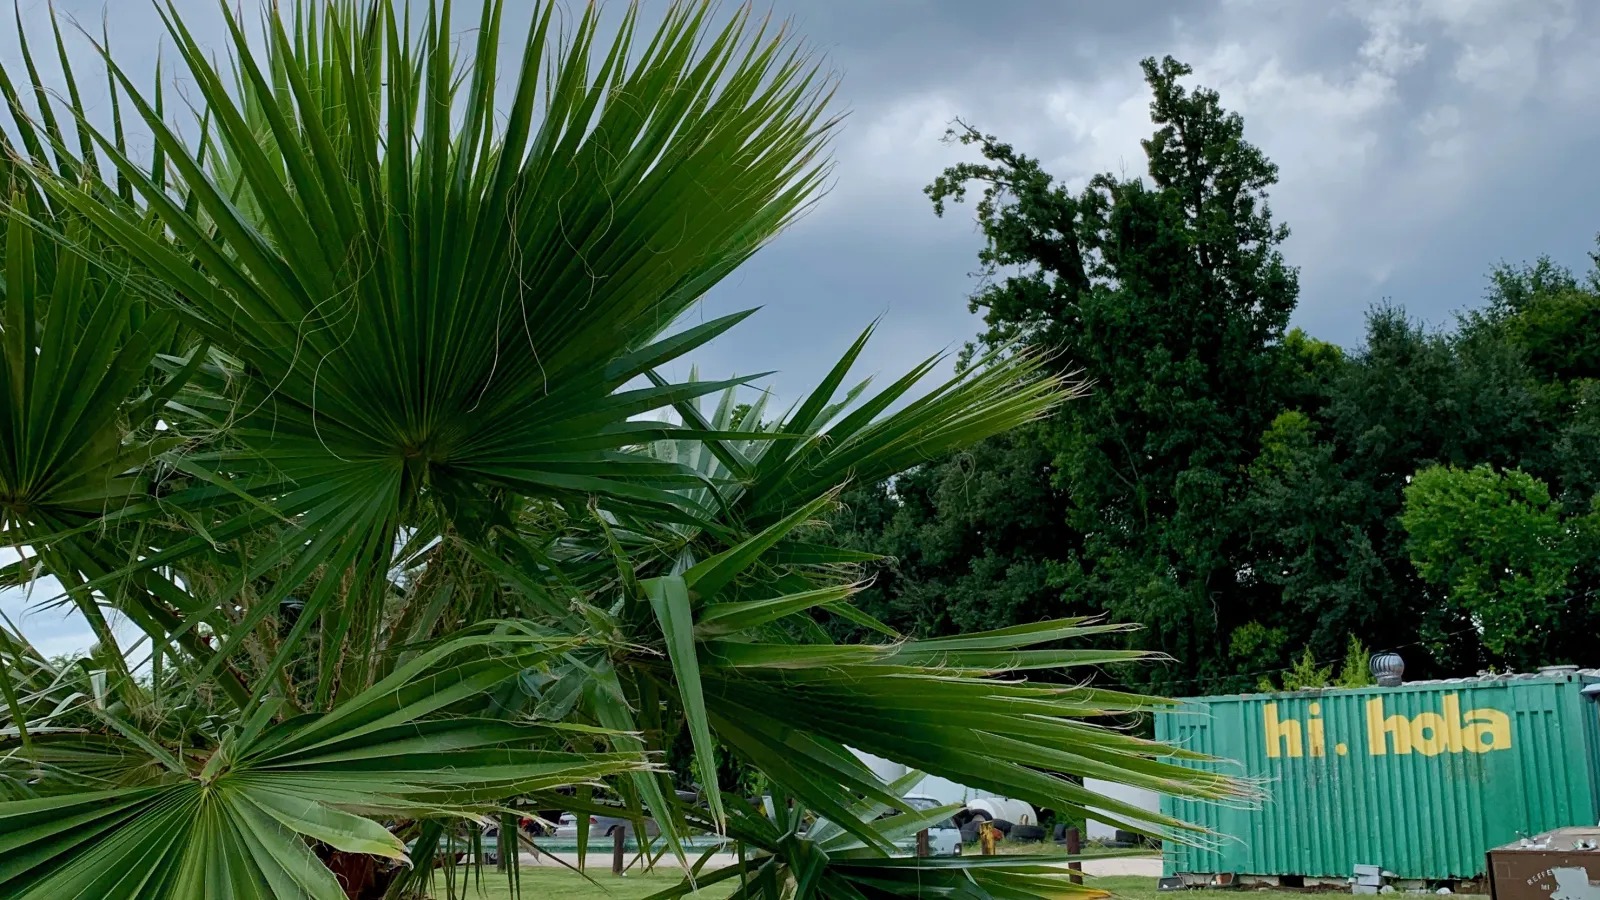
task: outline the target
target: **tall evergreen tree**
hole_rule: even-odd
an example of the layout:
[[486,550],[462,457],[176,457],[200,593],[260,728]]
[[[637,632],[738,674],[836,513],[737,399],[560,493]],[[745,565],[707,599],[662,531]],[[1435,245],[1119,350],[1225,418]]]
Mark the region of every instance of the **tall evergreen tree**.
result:
[[1048,433],[1054,481],[1065,497],[1063,538],[1052,565],[1054,586],[1074,605],[1143,622],[1149,627],[1137,640],[1186,662],[1180,680],[1215,671],[1223,661],[1212,658],[1241,589],[1239,531],[1232,511],[1243,490],[1242,470],[1255,455],[1261,433],[1282,408],[1283,338],[1297,295],[1297,276],[1278,250],[1289,230],[1274,221],[1265,194],[1278,170],[1245,136],[1241,117],[1224,109],[1216,92],[1182,86],[1191,68],[1169,58],[1143,62],[1156,132],[1143,143],[1149,165],[1144,180],[1098,175],[1074,193],[1014,147],[965,125],[953,137],[978,149],[985,161],[948,168],[927,190],[937,213],[981,187],[976,213],[987,242],[980,255],[987,278],[971,302],[987,323],[980,342],[994,348],[1016,339],[1056,351],[1061,366],[1090,380],[1089,396],[1062,413]]

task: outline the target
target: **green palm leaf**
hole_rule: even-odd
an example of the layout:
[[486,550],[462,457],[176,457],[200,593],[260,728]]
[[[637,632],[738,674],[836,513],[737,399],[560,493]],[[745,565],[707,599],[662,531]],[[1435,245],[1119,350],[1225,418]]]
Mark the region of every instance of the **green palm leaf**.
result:
[[[155,641],[179,622],[171,607],[150,594],[160,577],[147,573],[96,594],[87,585],[123,567],[133,553],[128,523],[158,514],[148,501],[159,459],[179,446],[180,439],[155,429],[158,416],[169,415],[168,402],[195,372],[190,362],[203,359],[203,348],[190,348],[186,361],[163,355],[179,337],[179,320],[170,312],[148,313],[149,299],[122,261],[108,256],[79,216],[52,218],[21,188],[13,192],[6,219],[3,282],[0,287],[5,365],[0,366],[0,522],[26,556],[15,569],[28,575],[36,565],[57,576],[116,666],[127,671],[102,605],[106,593],[121,596],[123,610]],[[189,652],[205,656],[208,651],[191,637],[182,641]],[[243,696],[230,678],[225,686]]]
[[[207,335],[251,370],[264,392],[242,396],[232,431],[289,478],[365,470],[347,492],[429,485],[440,472],[539,493],[600,492],[623,502],[676,502],[647,485],[672,470],[629,455],[605,456],[604,428],[711,388],[654,388],[616,393],[630,378],[707,340],[731,323],[644,350],[700,292],[788,220],[810,195],[821,172],[810,160],[827,129],[817,113],[818,86],[809,69],[740,15],[695,55],[704,10],[689,5],[673,11],[646,57],[629,66],[623,60],[631,17],[597,71],[587,71],[597,22],[587,16],[564,48],[549,39],[550,6],[537,10],[516,81],[516,100],[505,132],[495,135],[488,105],[494,84],[501,4],[487,3],[469,91],[461,91],[439,11],[430,14],[419,48],[407,46],[388,7],[329,6],[322,24],[335,55],[287,33],[275,13],[264,59],[229,15],[241,84],[232,88],[204,56],[173,9],[167,24],[214,118],[229,181],[262,212],[251,217],[127,79],[120,82],[199,204],[191,215],[147,174],[119,157],[119,166],[176,242],[140,239],[122,217],[87,191],[53,182],[53,189],[159,274],[192,286],[182,308]],[[556,72],[541,124],[530,133],[544,65]],[[377,56],[389,67],[386,92],[377,96],[365,58]],[[601,279],[591,273],[613,257],[636,262]],[[184,251],[200,258],[200,273],[179,271]],[[291,91],[276,92],[267,72],[281,72]],[[426,111],[414,132],[405,112],[419,106]],[[454,109],[466,118],[457,126],[435,111]],[[612,449],[638,440],[621,428]]]
[[[113,107],[108,128],[89,119],[58,27],[66,101],[54,102],[25,43],[22,76],[0,71],[13,126],[0,131],[0,173],[9,183],[0,340],[0,509],[26,557],[0,568],[0,585],[53,575],[98,634],[98,648],[65,664],[45,660],[9,622],[0,635],[0,894],[43,897],[338,896],[339,888],[312,848],[398,861],[403,850],[379,820],[414,829],[429,860],[455,823],[580,784],[564,803],[653,819],[680,860],[691,830],[719,830],[761,852],[736,897],[1082,897],[1057,871],[1011,862],[898,860],[897,841],[937,811],[914,812],[851,751],[854,747],[991,791],[1118,823],[1150,815],[1084,789],[1068,775],[1092,775],[1196,800],[1252,797],[1252,787],[1188,766],[1194,755],[1133,737],[1120,727],[1162,702],[1063,679],[1143,655],[1071,646],[1114,627],[1072,619],[939,640],[907,641],[849,604],[869,555],[829,546],[824,515],[850,480],[877,480],[1046,414],[1073,391],[1027,349],[1000,351],[926,389],[936,356],[879,391],[846,383],[872,328],[795,408],[769,417],[764,399],[738,414],[740,380],[668,382],[657,371],[722,336],[748,314],[676,327],[691,304],[810,205],[826,175],[831,84],[787,35],[742,8],[717,22],[709,1],[673,3],[649,35],[631,7],[609,37],[592,7],[571,23],[542,1],[508,59],[501,56],[503,2],[489,0],[471,40],[455,45],[448,1],[401,14],[389,0],[343,0],[266,13],[256,32],[220,3],[230,58],[215,63],[171,1],[158,8],[199,111],[194,129],[170,123],[160,85],[141,91],[105,50]],[[767,817],[719,788],[728,755],[770,783],[778,811]],[[884,644],[832,645],[815,617],[837,614],[891,639]],[[115,613],[134,621],[149,643],[125,655],[110,624]],[[148,162],[130,157],[123,115],[154,135]],[[674,800],[684,781],[700,786],[704,810]],[[1155,831],[1184,840],[1197,829],[1162,817]],[[824,820],[802,837],[805,809]]]
[[[415,38],[385,3],[330,4],[289,24],[273,11],[257,44],[223,4],[237,78],[223,77],[173,6],[162,14],[209,122],[198,144],[185,139],[109,58],[117,86],[154,136],[163,168],[150,171],[130,160],[114,138],[81,124],[139,199],[136,209],[96,185],[44,178],[51,198],[80,212],[101,235],[179,291],[178,313],[221,352],[187,431],[224,435],[225,443],[185,459],[196,473],[268,501],[295,526],[252,571],[288,568],[221,649],[219,665],[314,572],[329,568],[370,573],[316,600],[309,623],[332,616],[326,653],[365,658],[376,641],[383,548],[420,502],[438,504],[467,536],[483,539],[480,510],[498,490],[578,504],[599,496],[610,506],[689,521],[706,513],[680,490],[701,480],[691,469],[627,451],[672,427],[633,420],[732,383],[629,387],[629,381],[723,333],[740,315],[660,337],[690,304],[806,206],[825,172],[818,153],[833,124],[820,113],[829,86],[786,39],[743,12],[713,31],[703,3],[675,6],[642,56],[629,59],[635,12],[604,49],[592,11],[563,41],[552,31],[553,4],[537,8],[510,83],[514,98],[503,128],[494,114],[502,3],[485,4],[476,48],[459,60],[447,39],[448,8],[432,8]],[[252,508],[204,535],[145,554],[147,564],[171,564],[264,521]],[[297,632],[282,646],[278,668],[305,638]]]
[[[897,806],[849,746],[970,786],[1099,819],[1183,841],[1194,827],[1094,793],[1061,773],[1095,777],[1174,795],[1216,800],[1254,797],[1251,786],[1185,766],[1195,755],[1131,736],[1117,726],[1168,701],[1071,684],[1017,682],[1014,673],[1077,668],[1150,659],[1148,652],[1061,648],[1059,643],[1125,629],[1081,619],[1058,620],[958,637],[880,645],[841,645],[765,641],[767,624],[849,594],[848,583],[791,593],[792,584],[809,580],[793,572],[775,575],[764,554],[806,523],[832,498],[826,494],[741,543],[676,574],[641,582],[657,614],[653,621],[633,624],[629,644],[660,648],[659,655],[621,654],[616,665],[671,689],[694,746],[695,763],[703,784],[715,784],[711,764],[718,741],[869,846],[885,853],[890,848],[846,814],[854,795]],[[720,822],[722,809],[713,802],[710,816]]]
[[[846,807],[843,821],[820,818],[803,834],[799,828],[806,811],[803,807],[758,811],[737,798],[729,798],[728,835],[755,851],[745,864],[726,867],[709,875],[702,874],[651,896],[646,900],[673,900],[712,884],[740,879],[740,885],[731,896],[751,900],[846,900],[932,897],[955,897],[971,900],[1089,900],[1107,895],[1106,891],[1072,882],[1077,872],[1064,858],[1041,861],[1016,856],[947,858],[883,857],[878,846],[894,844],[951,815],[953,806],[881,817],[886,805],[867,801]],[[899,798],[918,784],[923,773],[912,772],[881,789]]]
[[[484,816],[504,797],[602,778],[644,766],[639,756],[580,754],[537,748],[550,742],[547,727],[440,714],[570,649],[571,643],[503,633],[453,640],[423,653],[382,681],[323,715],[296,717],[270,724],[278,705],[267,704],[204,751],[181,747],[182,760],[157,743],[120,741],[115,731],[102,740],[101,753],[165,761],[146,768],[143,780],[109,789],[67,792],[0,804],[0,890],[17,897],[151,898],[204,896],[337,898],[345,896],[332,875],[310,850],[306,838],[348,852],[406,860],[402,842],[369,817]],[[38,736],[39,759],[20,758],[0,740],[13,765],[61,765],[50,736]],[[82,735],[65,735],[62,743],[86,748]],[[123,764],[124,779],[139,773]]]

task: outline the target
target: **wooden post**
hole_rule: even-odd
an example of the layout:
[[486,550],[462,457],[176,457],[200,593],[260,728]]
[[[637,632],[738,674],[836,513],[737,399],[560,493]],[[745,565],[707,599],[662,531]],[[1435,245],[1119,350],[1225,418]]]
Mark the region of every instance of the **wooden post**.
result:
[[613,850],[612,869],[613,875],[620,876],[624,873],[626,827],[619,824],[614,826],[612,830],[613,842]]
[[980,822],[979,833],[980,853],[986,856],[994,854],[995,830],[990,820],[985,819]]
[[[1066,850],[1068,855],[1075,857],[1080,853],[1081,849],[1080,833],[1077,827],[1069,827],[1066,832]],[[1073,874],[1070,879],[1073,884],[1083,884],[1082,874]],[[1074,862],[1074,868],[1081,868],[1081,862]]]
[[500,826],[497,830],[495,851],[498,871],[509,872],[517,859],[520,828],[516,817],[509,815],[501,815]]
[[916,855],[919,857],[929,857],[931,853],[929,835],[928,829],[924,828],[917,833],[916,838]]

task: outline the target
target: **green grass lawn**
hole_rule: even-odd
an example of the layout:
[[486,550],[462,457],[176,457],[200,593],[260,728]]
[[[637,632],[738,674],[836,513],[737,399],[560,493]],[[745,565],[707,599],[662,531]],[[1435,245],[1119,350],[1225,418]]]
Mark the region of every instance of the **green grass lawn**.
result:
[[[637,900],[682,882],[681,873],[668,869],[647,873],[632,872],[621,878],[612,875],[608,865],[588,869],[589,880],[571,871],[556,867],[524,867],[521,876],[521,897],[525,900]],[[481,892],[473,884],[465,895],[458,892],[453,896],[467,900],[511,900],[517,895],[510,890],[505,875],[491,871],[484,871]],[[736,879],[688,896],[697,900],[723,900],[738,885]],[[442,884],[436,884],[433,896],[439,900],[449,897]]]
[[[681,876],[669,872],[633,873],[621,878],[612,877],[608,869],[591,869],[594,884],[567,870],[543,867],[522,869],[521,895],[528,900],[638,900],[680,882]],[[1108,876],[1088,879],[1089,885],[1101,888],[1124,900],[1157,900],[1156,878],[1129,876]],[[464,895],[456,894],[464,900],[513,900],[503,875],[486,871],[481,894],[475,887]],[[1285,900],[1314,892],[1290,890],[1242,890],[1238,892],[1215,892],[1224,896],[1197,897],[1193,900],[1223,900],[1227,894],[1233,894],[1240,899]],[[723,900],[732,890],[737,881],[730,881],[689,896],[698,900]],[[1487,900],[1474,895],[1456,895],[1452,900]],[[446,898],[441,884],[435,894],[437,898]],[[1325,891],[1320,893],[1346,895],[1342,892]],[[1171,900],[1168,894],[1161,900]]]

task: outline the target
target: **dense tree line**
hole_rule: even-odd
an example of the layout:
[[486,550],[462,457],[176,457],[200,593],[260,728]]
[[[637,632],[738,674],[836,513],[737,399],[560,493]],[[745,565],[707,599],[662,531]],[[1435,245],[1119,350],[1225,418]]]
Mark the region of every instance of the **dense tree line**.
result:
[[966,353],[1029,346],[1048,348],[1085,389],[1056,415],[886,481],[854,485],[834,526],[850,545],[889,556],[861,601],[867,611],[913,634],[943,634],[1074,614],[1099,614],[1145,626],[1125,640],[1170,654],[1171,665],[1124,674],[1134,684],[1180,694],[1243,690],[1304,660],[1338,662],[1356,639],[1371,649],[1398,649],[1415,675],[1450,675],[1563,662],[1594,662],[1588,648],[1600,622],[1600,556],[1593,540],[1600,462],[1600,268],[1581,276],[1547,260],[1492,269],[1486,300],[1446,331],[1429,330],[1392,304],[1368,310],[1364,342],[1349,351],[1287,327],[1298,298],[1297,273],[1279,251],[1289,229],[1274,219],[1266,195],[1278,172],[1212,90],[1183,87],[1189,68],[1169,58],[1142,64],[1153,95],[1145,177],[1101,175],[1074,191],[1013,146],[960,122],[951,135],[983,158],[947,169],[926,188],[936,214],[970,199],[985,237],[980,287],[970,300],[986,327]]

